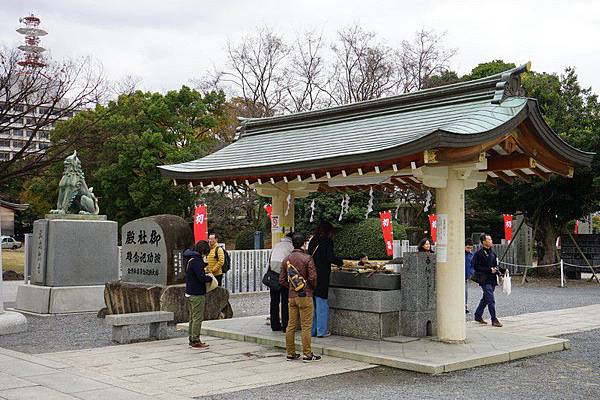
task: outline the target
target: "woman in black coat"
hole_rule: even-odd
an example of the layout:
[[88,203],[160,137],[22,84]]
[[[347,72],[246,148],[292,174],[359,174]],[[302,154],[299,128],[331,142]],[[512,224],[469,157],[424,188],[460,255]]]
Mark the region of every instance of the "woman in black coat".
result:
[[329,308],[327,303],[331,269],[332,264],[340,266],[343,264],[343,260],[334,254],[333,232],[334,230],[332,224],[326,221],[322,221],[317,228],[313,237],[309,243],[307,253],[313,256],[317,274],[317,285],[314,291],[315,310],[312,331],[312,336],[322,337],[329,336],[328,325],[328,314]]

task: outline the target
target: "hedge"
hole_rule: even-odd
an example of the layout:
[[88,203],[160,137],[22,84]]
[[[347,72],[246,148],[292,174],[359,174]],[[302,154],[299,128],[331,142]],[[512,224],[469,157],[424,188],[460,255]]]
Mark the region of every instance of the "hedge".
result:
[[[387,255],[379,218],[369,218],[356,223],[345,225],[338,229],[334,238],[335,250],[337,256],[347,259],[358,259],[362,253],[367,254],[370,259],[374,260],[391,259]],[[404,226],[398,224],[394,224],[394,239],[399,240],[406,239],[407,237]]]
[[252,227],[246,228],[242,230],[236,235],[235,240],[235,250],[250,250],[254,249],[254,236],[256,229]]

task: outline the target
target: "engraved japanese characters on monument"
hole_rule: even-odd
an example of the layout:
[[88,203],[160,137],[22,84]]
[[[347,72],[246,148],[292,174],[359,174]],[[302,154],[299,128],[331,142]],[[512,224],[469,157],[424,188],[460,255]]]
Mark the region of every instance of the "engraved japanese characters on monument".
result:
[[193,243],[193,236],[187,223],[182,218],[171,215],[157,215],[132,221],[124,225],[121,230],[121,265],[122,281],[127,282],[160,285],[164,286],[184,282],[184,277],[182,266],[181,253]]
[[167,251],[164,239],[164,234],[160,226],[154,222],[136,220],[122,226],[122,242],[121,257],[122,279],[125,282],[135,282],[156,284],[163,285],[167,285]]

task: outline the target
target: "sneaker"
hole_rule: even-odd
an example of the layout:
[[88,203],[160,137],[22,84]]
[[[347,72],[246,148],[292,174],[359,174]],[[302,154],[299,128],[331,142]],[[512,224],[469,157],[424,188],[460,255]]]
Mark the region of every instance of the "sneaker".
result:
[[316,337],[321,338],[322,338],[331,336],[331,332],[328,331],[325,335],[319,336]]
[[486,324],[487,326],[487,322],[481,317],[477,317],[477,315],[474,319],[474,321],[475,321],[481,324]]
[[501,327],[503,326],[500,322],[499,320],[496,320],[492,322],[492,326],[497,327]]
[[209,347],[209,345],[205,343],[201,342],[197,342],[195,343],[194,343],[190,346],[194,349],[205,349]]
[[305,363],[308,363],[321,360],[321,356],[318,356],[313,353],[309,354],[311,355],[306,356],[306,354],[303,358],[303,362]]
[[301,355],[299,353],[295,353],[292,355],[287,355],[286,359],[288,360],[286,361],[293,361],[299,359]]

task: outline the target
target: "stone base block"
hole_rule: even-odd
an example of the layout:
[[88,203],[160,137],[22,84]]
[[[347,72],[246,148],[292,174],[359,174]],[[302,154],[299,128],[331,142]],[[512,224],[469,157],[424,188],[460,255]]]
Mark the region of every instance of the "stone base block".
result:
[[87,220],[87,215],[85,220],[61,219],[41,219],[34,222],[31,253],[32,257],[28,262],[28,269],[31,273],[31,282],[39,285],[55,287],[65,287],[95,285],[102,285],[109,281],[118,279],[119,272],[117,238],[117,222],[101,220]]
[[328,304],[332,308],[377,313],[396,312],[400,310],[401,306],[401,290],[370,290],[342,288],[329,288]]
[[84,286],[50,287],[25,284],[19,287],[17,293],[16,309],[24,311],[42,314],[74,313],[79,312],[95,312],[104,307],[104,285]]
[[436,334],[436,311],[404,311],[400,311],[400,334],[404,336],[416,337],[435,336]]
[[337,335],[361,338],[370,339],[380,339],[399,335],[399,311],[379,313],[329,308],[329,327],[332,334]]
[[16,312],[6,311],[0,314],[0,335],[4,335],[17,333],[22,332],[27,330],[27,320],[23,315]]

